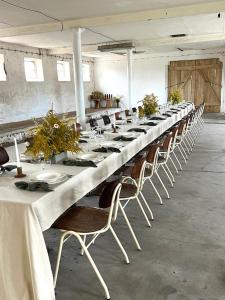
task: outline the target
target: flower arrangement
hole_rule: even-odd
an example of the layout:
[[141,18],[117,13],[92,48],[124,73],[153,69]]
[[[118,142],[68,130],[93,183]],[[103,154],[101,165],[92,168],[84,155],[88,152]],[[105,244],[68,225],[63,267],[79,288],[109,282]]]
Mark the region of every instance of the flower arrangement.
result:
[[93,91],[91,95],[91,99],[100,99],[100,100],[104,99],[104,94],[102,92],[98,91]]
[[116,96],[115,98],[114,96],[114,100],[116,103],[116,107],[119,108],[119,105],[122,98],[122,96]]
[[31,129],[31,136],[30,143],[28,143],[26,152],[25,153],[34,157],[36,157],[41,154],[43,155],[45,160],[52,158],[56,155],[61,153],[65,151],[70,151],[76,153],[80,151],[78,144],[79,136],[80,134],[71,127],[71,121],[75,121],[70,119],[66,120],[67,119],[60,120],[56,115],[53,110],[49,110],[46,116],[41,120],[43,121],[39,123],[35,120],[36,127]]
[[139,117],[148,116],[157,112],[158,110],[158,97],[156,96],[153,93],[149,95],[146,95],[142,101],[142,106],[139,106]]
[[182,95],[180,91],[181,90],[176,90],[172,91],[169,95],[169,101],[173,104],[177,104],[181,102],[182,100]]

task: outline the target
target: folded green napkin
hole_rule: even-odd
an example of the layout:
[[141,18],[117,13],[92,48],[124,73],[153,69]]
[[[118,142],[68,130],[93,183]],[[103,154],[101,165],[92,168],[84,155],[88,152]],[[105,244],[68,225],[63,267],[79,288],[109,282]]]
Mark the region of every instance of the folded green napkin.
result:
[[106,153],[109,152],[114,152],[119,153],[121,152],[120,149],[113,147],[99,147],[101,148],[97,148],[91,151],[98,152]]
[[135,137],[129,137],[123,136],[120,136],[116,137],[112,140],[117,141],[132,141],[137,138]]
[[131,131],[138,132],[144,132],[146,135],[147,131],[145,129],[141,128],[132,128],[127,131],[129,132],[133,132]]
[[89,143],[87,141],[83,139],[79,139],[79,143]]
[[150,126],[154,126],[158,125],[153,122],[146,122],[139,125],[144,125],[147,126],[145,125]]
[[155,116],[155,117],[150,118],[150,120],[165,120],[165,117],[159,117]]
[[89,160],[83,160],[78,159],[74,160],[64,160],[63,163],[64,165],[69,166],[75,166],[90,167],[97,167],[97,166],[93,161]]
[[15,182],[15,186],[20,189],[24,190],[33,191],[47,191],[45,192],[53,191],[49,186],[49,184],[48,183],[43,181],[39,182],[40,181],[36,182],[37,181],[32,182],[18,181],[20,182]]
[[10,172],[11,171],[14,169],[18,168],[17,167],[16,165],[11,165],[1,166],[0,164],[0,174],[5,172],[6,171]]

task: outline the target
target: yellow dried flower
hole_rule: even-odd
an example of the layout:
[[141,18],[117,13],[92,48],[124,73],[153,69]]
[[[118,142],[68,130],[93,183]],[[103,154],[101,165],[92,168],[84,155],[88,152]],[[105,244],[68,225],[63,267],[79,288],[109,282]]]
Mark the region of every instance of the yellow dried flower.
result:
[[32,157],[37,157],[41,152],[46,160],[52,157],[57,154],[59,154],[65,151],[70,151],[76,153],[81,150],[78,145],[79,138],[80,134],[72,129],[72,127],[68,125],[69,121],[64,120],[60,120],[51,109],[43,119],[41,123],[37,124],[37,126],[31,130],[32,142],[27,148],[25,153],[34,156]]

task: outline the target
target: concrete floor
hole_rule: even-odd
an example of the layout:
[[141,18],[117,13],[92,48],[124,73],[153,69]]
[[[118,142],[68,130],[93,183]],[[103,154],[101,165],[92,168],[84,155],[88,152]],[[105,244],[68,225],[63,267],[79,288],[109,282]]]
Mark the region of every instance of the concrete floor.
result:
[[[119,216],[114,228],[127,251],[131,261],[130,265],[125,264],[122,256],[109,232],[98,239],[90,251],[110,290],[111,299],[116,300],[225,300],[225,173],[225,119],[223,115],[207,115],[206,123],[187,165],[176,177],[176,183],[174,188],[169,188],[171,199],[164,199],[164,205],[160,206],[150,186],[145,187],[144,192],[150,203],[155,216],[151,229],[148,228],[135,204],[128,205],[127,212],[135,229],[143,250],[137,251],[121,216]],[[56,291],[56,300],[91,300],[104,299],[104,293],[86,258],[79,255],[79,247],[77,242],[71,239],[66,243],[60,268]],[[59,235],[57,231],[50,230],[45,233],[46,242],[50,250],[49,254],[54,269]],[[81,200],[81,204],[95,204],[95,200],[91,198]]]

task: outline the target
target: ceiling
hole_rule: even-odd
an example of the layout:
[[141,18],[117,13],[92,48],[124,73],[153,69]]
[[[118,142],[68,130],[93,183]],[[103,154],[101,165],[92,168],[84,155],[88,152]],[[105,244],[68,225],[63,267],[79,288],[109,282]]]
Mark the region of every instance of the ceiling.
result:
[[[221,34],[225,34],[225,13],[221,12],[220,19],[216,12],[204,14],[164,19],[159,19],[147,21],[136,21],[127,23],[113,24],[91,27],[83,32],[82,37],[83,50],[87,52],[96,52],[96,45],[107,42],[125,40],[132,40],[136,46],[137,50],[145,50],[146,52],[172,51],[182,48],[183,50],[208,49],[218,47],[223,47],[225,43]],[[28,0],[20,0],[19,5],[29,9],[37,10],[54,18],[60,20],[76,19],[110,15],[173,7],[175,10],[177,6],[208,2],[203,0],[172,0],[168,1],[164,0],[140,0],[136,1],[132,0],[68,0],[64,1],[56,0]],[[48,32],[36,34],[5,37],[0,38],[1,41],[49,49],[72,47],[72,34],[70,29],[64,31]],[[0,0],[0,30],[6,28],[14,28],[18,26],[31,25],[55,22],[56,21],[39,13],[25,10],[11,5]],[[170,37],[171,34],[178,34],[183,32],[189,36],[187,40],[181,39],[174,42]],[[213,40],[208,41],[207,36],[213,36]],[[14,0],[9,0],[10,3],[19,4]]]

